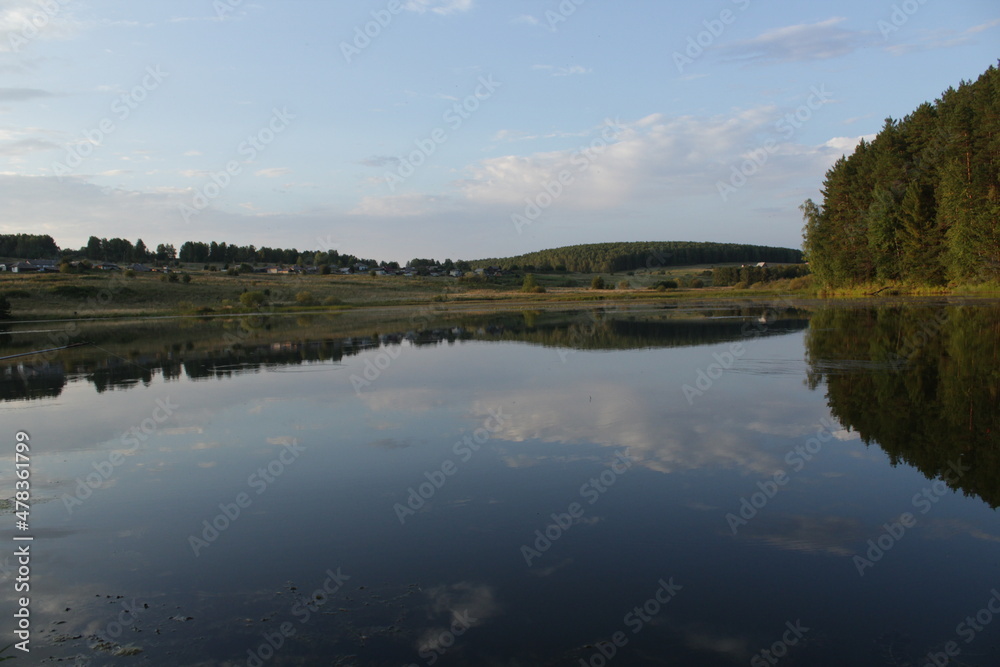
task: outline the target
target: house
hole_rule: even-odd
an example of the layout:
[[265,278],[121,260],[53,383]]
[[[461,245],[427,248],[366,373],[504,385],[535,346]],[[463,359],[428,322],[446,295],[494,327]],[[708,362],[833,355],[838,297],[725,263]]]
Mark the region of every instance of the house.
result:
[[40,271],[40,268],[28,262],[18,262],[11,266],[10,270],[15,273],[36,273]]
[[102,263],[98,264],[93,267],[102,270],[108,271],[115,270],[121,270],[117,264],[111,263]]
[[136,272],[150,272],[153,270],[147,266],[139,263],[135,263],[127,267]]
[[765,268],[767,267],[767,263],[765,262],[758,262],[755,266],[758,268]]
[[449,275],[453,277],[462,277],[464,274],[461,270],[455,269],[451,271]]
[[29,260],[28,264],[36,266],[40,272],[58,272],[59,269],[58,264],[55,260]]

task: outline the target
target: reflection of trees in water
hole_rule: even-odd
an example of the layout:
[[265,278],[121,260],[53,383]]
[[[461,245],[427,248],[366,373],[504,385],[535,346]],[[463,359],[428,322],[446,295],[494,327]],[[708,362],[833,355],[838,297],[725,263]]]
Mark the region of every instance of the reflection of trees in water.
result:
[[944,309],[932,307],[884,307],[873,309],[827,309],[814,314],[806,341],[812,389],[825,381],[830,409],[842,424],[858,432],[866,443],[878,443],[896,464],[903,462],[916,467],[929,478],[947,478],[951,464],[960,462],[972,468],[950,486],[981,498],[995,508],[1000,504],[1000,306],[950,306]]
[[[191,379],[221,378],[273,368],[341,360],[382,346],[407,345],[422,347],[467,340],[502,342],[517,342],[563,348],[607,350],[689,346],[731,341],[747,336],[748,316],[760,317],[761,310],[749,311],[719,311],[726,317],[686,319],[666,315],[597,311],[567,315],[563,313],[530,312],[491,316],[458,316],[444,325],[425,329],[311,340],[296,339],[294,330],[276,326],[269,332],[270,320],[256,328],[269,339],[233,343],[235,337],[223,329],[212,339],[201,339],[197,347],[192,340],[158,338],[148,330],[144,339],[135,332],[110,330],[98,347],[79,348],[59,357],[59,362],[31,365],[29,356],[24,364],[0,369],[0,401],[58,396],[69,379],[86,379],[100,392],[150,384],[158,375],[168,382],[184,375]],[[783,312],[780,319],[774,313],[764,328],[753,318],[753,335],[781,334],[806,328],[808,320],[798,312]],[[190,323],[169,333],[184,336]]]

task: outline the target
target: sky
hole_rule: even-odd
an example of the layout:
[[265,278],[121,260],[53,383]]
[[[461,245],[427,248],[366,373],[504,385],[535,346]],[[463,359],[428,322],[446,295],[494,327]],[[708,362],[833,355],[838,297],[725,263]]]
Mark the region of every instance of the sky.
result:
[[1000,8],[994,0],[817,1],[525,0],[0,0],[0,233],[48,233],[64,248],[81,248],[90,236],[143,239],[147,246],[196,240],[332,251],[385,261],[500,257],[571,244],[613,241],[713,241],[801,247],[801,202],[819,198],[825,171],[863,138],[873,138],[888,117],[901,118],[963,80],[974,80],[1000,57]]

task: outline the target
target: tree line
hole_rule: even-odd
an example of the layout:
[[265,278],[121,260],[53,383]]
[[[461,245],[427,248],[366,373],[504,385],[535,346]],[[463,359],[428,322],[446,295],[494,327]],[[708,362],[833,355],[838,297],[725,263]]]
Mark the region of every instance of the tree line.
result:
[[738,267],[732,266],[716,267],[712,273],[712,285],[717,286],[731,286],[740,284],[749,285],[762,282],[769,282],[781,279],[792,279],[806,276],[810,274],[809,266],[802,264],[793,265],[773,266],[760,267],[755,265]]
[[254,263],[321,266],[325,265],[345,267],[357,264],[398,268],[398,263],[363,259],[350,254],[342,254],[335,250],[325,251],[262,247],[258,248],[253,245],[241,246],[224,242],[201,242],[189,241],[182,244],[179,251],[171,244],[158,244],[153,250],[140,238],[134,242],[123,238],[102,238],[90,236],[86,245],[78,249],[61,249],[50,235],[18,234],[0,234],[0,257],[27,259],[86,259],[99,262],[121,263],[170,262],[176,261],[190,263],[229,264]]
[[808,199],[801,207],[805,219],[804,248],[813,273],[825,285],[838,286],[879,281],[894,281],[922,285],[977,282],[1000,279],[1000,71],[993,65],[976,81],[949,88],[933,104],[925,103],[900,121],[889,118],[872,142],[862,141],[850,156],[841,157],[826,174],[819,205]]
[[476,268],[495,266],[503,268],[530,267],[539,271],[562,270],[585,273],[612,272],[678,266],[747,262],[798,263],[802,261],[802,251],[797,249],[729,243],[691,242],[622,242],[613,243],[581,244],[534,252],[507,258],[495,258],[472,261],[471,265]]
[[55,259],[59,257],[60,251],[53,238],[48,235],[24,234],[0,234],[0,257],[32,259]]

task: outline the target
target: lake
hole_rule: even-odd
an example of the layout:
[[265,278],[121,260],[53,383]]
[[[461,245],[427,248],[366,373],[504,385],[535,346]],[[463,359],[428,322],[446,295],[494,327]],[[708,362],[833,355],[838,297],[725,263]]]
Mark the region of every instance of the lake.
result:
[[[990,302],[801,306],[778,301],[766,304],[606,305],[575,310],[492,313],[434,307],[309,316],[14,325],[0,332],[0,357],[85,341],[87,346],[5,360],[0,367],[0,407],[5,441],[2,579],[4,610],[17,611],[18,546],[30,545],[30,656],[7,649],[25,663],[62,659],[63,664],[194,665],[997,665],[1000,653],[1000,306]],[[15,444],[22,431],[30,461],[29,529],[15,529]],[[12,625],[0,645],[18,641]]]

